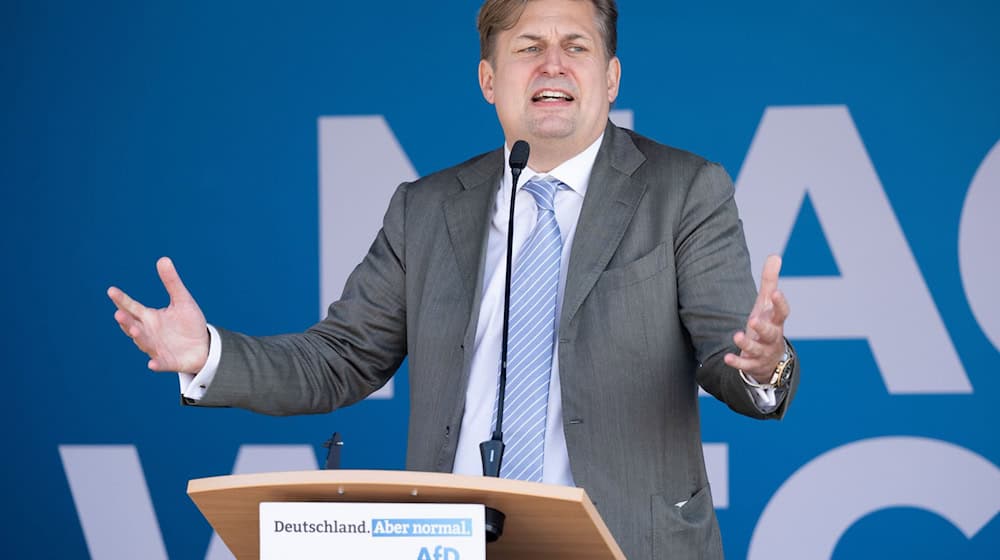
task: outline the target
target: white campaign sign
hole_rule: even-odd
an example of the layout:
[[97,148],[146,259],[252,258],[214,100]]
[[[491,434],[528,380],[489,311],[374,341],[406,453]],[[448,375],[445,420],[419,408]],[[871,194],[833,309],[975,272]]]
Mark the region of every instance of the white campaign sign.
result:
[[260,560],[327,560],[341,558],[381,558],[423,560],[485,560],[485,517],[484,506],[477,504],[326,503],[266,503],[260,503]]

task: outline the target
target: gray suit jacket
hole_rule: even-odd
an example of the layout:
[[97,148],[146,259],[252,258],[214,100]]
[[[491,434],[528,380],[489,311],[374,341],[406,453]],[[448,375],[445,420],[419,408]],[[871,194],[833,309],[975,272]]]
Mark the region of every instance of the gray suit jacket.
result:
[[[739,413],[761,418],[737,372],[723,363],[733,332],[743,328],[756,294],[731,182],[722,167],[609,124],[592,173],[570,257],[558,338],[564,429],[574,481],[588,493],[629,559],[723,557],[702,453],[697,390],[699,384]],[[384,384],[408,355],[411,393],[407,469],[450,472],[455,455],[479,309],[487,228],[504,164],[501,149],[397,188],[370,252],[347,280],[342,299],[330,305],[328,317],[302,334],[258,338],[222,331],[222,364],[201,405],[237,406],[269,414],[319,413],[357,402]],[[797,371],[785,400],[770,417],[782,417],[797,385]]]

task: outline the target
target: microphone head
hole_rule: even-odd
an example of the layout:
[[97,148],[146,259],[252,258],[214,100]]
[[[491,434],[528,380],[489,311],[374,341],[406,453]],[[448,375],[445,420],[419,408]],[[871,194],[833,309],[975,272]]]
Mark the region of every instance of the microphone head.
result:
[[529,157],[530,148],[528,142],[521,140],[517,140],[512,147],[509,158],[509,165],[511,169],[523,170],[526,167]]

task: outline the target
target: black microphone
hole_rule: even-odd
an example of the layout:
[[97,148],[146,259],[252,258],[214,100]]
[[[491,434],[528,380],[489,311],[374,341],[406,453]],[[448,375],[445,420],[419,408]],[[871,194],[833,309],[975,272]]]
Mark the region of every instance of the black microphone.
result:
[[495,428],[490,440],[485,441],[480,444],[481,457],[484,476],[499,477],[504,449],[502,430],[507,374],[507,362],[512,256],[515,199],[519,177],[528,162],[530,150],[529,144],[521,139],[513,144],[509,158],[512,180],[507,238],[506,268],[500,369]]
[[341,457],[341,450],[344,443],[338,432],[334,432],[328,440],[322,446],[328,448],[328,451],[323,469],[340,469]]

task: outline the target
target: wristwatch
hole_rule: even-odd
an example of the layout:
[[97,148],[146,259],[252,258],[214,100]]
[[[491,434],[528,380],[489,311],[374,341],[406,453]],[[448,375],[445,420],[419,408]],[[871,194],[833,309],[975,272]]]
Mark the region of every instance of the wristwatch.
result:
[[776,388],[783,387],[788,381],[793,370],[794,359],[794,354],[785,340],[785,350],[781,359],[777,365],[772,375],[769,379],[766,384]]

